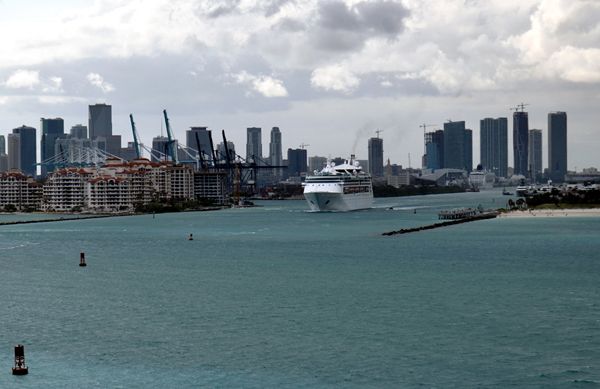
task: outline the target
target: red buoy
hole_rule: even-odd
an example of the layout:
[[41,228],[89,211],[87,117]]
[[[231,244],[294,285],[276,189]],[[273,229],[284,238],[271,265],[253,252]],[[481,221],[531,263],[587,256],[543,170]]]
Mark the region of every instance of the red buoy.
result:
[[80,267],[84,267],[88,265],[86,264],[85,259],[85,254],[86,253],[82,252],[80,254],[80,261],[79,265]]
[[12,369],[12,375],[24,375],[28,374],[28,369],[25,364],[24,351],[24,346],[20,344],[17,344],[14,349],[15,355],[15,359],[14,366]]

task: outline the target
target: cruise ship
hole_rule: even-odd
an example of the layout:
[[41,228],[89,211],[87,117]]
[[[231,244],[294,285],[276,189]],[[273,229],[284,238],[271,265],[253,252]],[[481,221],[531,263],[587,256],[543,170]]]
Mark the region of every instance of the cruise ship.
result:
[[337,165],[331,161],[327,161],[326,166],[320,171],[315,170],[314,175],[308,176],[303,184],[304,190],[304,194],[309,206],[312,211],[350,211],[370,208],[372,205],[373,197],[372,180],[370,175],[362,171],[362,168],[352,155],[351,159],[343,164]]

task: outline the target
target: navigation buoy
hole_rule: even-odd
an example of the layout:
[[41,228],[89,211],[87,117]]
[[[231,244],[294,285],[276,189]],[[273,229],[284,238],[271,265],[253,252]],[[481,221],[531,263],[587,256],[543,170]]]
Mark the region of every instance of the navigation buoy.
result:
[[190,240],[193,240],[193,234],[190,233],[188,239],[188,240],[192,241]]
[[12,375],[24,375],[28,374],[28,369],[25,364],[24,349],[24,345],[19,344],[14,347],[15,359],[14,366],[12,369]]
[[86,253],[82,252],[80,254],[80,261],[79,265],[80,267],[84,267],[88,265],[86,264],[85,259],[85,254]]

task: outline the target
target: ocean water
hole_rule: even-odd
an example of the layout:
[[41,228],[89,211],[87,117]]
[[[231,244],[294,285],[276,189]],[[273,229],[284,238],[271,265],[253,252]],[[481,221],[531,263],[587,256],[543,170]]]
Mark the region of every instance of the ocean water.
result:
[[[0,226],[0,388],[114,388],[275,387],[362,388],[589,387],[600,386],[600,218],[494,219],[392,237],[381,236],[382,232],[436,222],[438,210],[460,206],[502,207],[507,199],[498,192],[472,193],[377,199],[374,209],[348,213],[310,213],[302,201],[261,202],[257,208]],[[14,344],[24,343],[29,376],[11,376]],[[87,268],[78,267],[80,250],[86,252]]]

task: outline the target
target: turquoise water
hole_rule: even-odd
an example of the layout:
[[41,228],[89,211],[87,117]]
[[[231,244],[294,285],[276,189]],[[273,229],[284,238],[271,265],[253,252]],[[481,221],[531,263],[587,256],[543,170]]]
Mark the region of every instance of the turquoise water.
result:
[[[376,200],[376,209],[349,213],[309,213],[301,201],[263,202],[261,207],[208,212],[140,216],[8,226],[0,226],[0,291],[3,301],[0,314],[0,387],[28,388],[305,387],[470,387],[569,387],[600,385],[600,218],[497,219],[384,238],[382,232],[435,222],[438,209],[467,206],[501,207],[507,200],[497,192],[483,192]],[[23,342],[31,374],[23,377],[11,377],[12,346]],[[88,268],[78,268],[79,251],[86,251]]]

